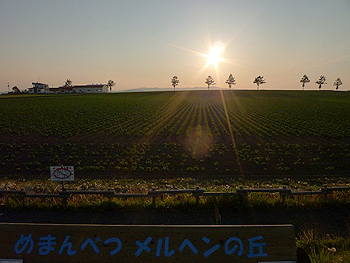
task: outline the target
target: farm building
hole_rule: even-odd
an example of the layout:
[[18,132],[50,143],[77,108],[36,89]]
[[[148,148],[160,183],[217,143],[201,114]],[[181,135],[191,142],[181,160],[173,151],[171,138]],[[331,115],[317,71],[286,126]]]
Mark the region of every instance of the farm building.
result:
[[37,83],[32,83],[33,87],[29,88],[28,89],[30,94],[34,94],[53,93],[107,93],[108,91],[108,86],[105,84],[99,84],[81,85],[65,86],[61,86],[57,88],[49,88],[48,84],[41,83],[35,82]]
[[73,86],[61,86],[59,88],[58,86],[58,90],[54,93],[72,93],[73,91]]
[[41,83],[37,82],[34,82],[32,83],[33,87],[29,88],[28,87],[28,92],[31,94],[38,93],[42,94],[43,93],[50,93],[50,90],[48,84]]
[[73,86],[73,91],[79,93],[107,93],[108,91],[108,86],[105,84],[92,84],[90,85],[77,85]]

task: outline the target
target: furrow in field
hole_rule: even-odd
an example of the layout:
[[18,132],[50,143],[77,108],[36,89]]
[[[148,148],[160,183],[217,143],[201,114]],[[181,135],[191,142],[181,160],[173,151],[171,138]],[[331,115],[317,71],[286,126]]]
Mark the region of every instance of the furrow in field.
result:
[[208,137],[212,137],[212,132],[210,126],[210,120],[208,110],[208,105],[207,107],[208,101],[209,100],[205,99],[203,101],[203,113],[204,125],[206,133]]
[[190,103],[186,102],[182,102],[181,104],[177,106],[170,120],[160,129],[159,128],[158,135],[162,134],[160,133],[165,133],[170,134],[174,133],[179,124],[182,122],[186,115],[189,107],[191,106]]
[[195,121],[198,115],[199,109],[199,101],[198,99],[192,102],[193,106],[193,110],[191,114],[190,115],[191,117],[189,122],[187,126],[186,132],[186,136],[189,137],[192,135],[192,130],[196,128],[194,127]]
[[241,129],[243,126],[245,130],[249,130],[250,132],[248,133],[254,133],[260,136],[270,136],[274,134],[274,132],[265,125],[266,122],[262,119],[255,119],[253,115],[249,113],[240,111],[240,110],[229,107],[228,108],[228,113],[232,122],[234,126],[238,125]]
[[225,116],[223,110],[221,113],[218,109],[217,104],[219,103],[211,101],[208,104],[208,109],[211,115],[213,116],[212,121],[219,130],[219,134],[218,132],[217,135],[221,134],[225,136],[228,136],[229,134]]
[[167,132],[170,134],[175,134],[178,129],[182,124],[185,121],[186,117],[187,116],[190,109],[193,105],[191,103],[187,102],[188,103],[184,103],[184,104],[181,108],[181,112],[178,113],[178,116],[176,116],[176,122],[175,122],[168,128]]
[[176,131],[176,135],[179,136],[183,133],[187,124],[191,118],[193,113],[195,109],[195,104],[193,103],[188,102],[188,103],[190,106],[186,112],[184,112],[184,118],[182,122],[179,127],[178,127]]
[[179,95],[160,110],[156,117],[154,122],[149,124],[148,129],[148,130],[145,134],[146,136],[157,135],[159,130],[163,127],[170,121],[171,121],[175,111],[176,113],[181,110],[180,104],[181,106],[184,102],[185,97],[183,93],[176,93],[182,95]]

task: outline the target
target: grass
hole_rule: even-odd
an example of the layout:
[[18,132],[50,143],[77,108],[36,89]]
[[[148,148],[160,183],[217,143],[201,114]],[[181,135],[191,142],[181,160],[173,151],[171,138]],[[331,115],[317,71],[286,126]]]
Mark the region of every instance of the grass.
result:
[[350,237],[344,237],[334,236],[328,235],[320,238],[316,232],[312,230],[308,230],[299,235],[296,242],[297,246],[303,248],[308,254],[310,258],[313,263],[325,263],[350,262]]
[[[287,209],[298,208],[337,207],[350,207],[350,192],[334,192],[326,195],[290,196],[284,199],[277,193],[252,193],[243,199],[239,196],[199,197],[199,204],[193,194],[163,195],[157,198],[156,206],[152,206],[152,198],[127,198],[129,199],[103,197],[99,195],[74,195],[67,199],[65,206],[61,198],[39,199],[26,198],[24,202],[21,198],[5,196],[0,200],[4,207],[13,209],[18,208],[22,209],[27,208],[57,209],[66,208],[113,209],[145,208],[162,209],[178,208],[188,210],[195,209],[205,209],[214,205],[223,208],[227,207],[239,209],[252,208],[274,208],[279,207]],[[212,180],[189,178],[177,178],[173,179],[145,180],[136,179],[112,180],[94,179],[90,180],[82,179],[71,182],[65,184],[65,189],[82,191],[87,190],[113,190],[117,193],[147,194],[149,189],[161,190],[192,189],[198,187],[208,192],[234,192],[238,187],[251,188],[281,188],[286,185],[296,191],[317,191],[327,183],[329,187],[338,186],[349,186],[348,180],[339,178],[298,181],[289,179],[257,180],[216,179]],[[30,180],[23,178],[17,180],[9,179],[0,179],[0,190],[22,190],[30,194],[54,194],[62,190],[61,185],[50,180]]]
[[[194,177],[182,177],[167,179],[162,178],[158,179],[121,179],[117,178],[107,179],[85,178],[76,178],[74,182],[65,182],[65,188],[77,190],[107,190],[110,188],[119,193],[146,193],[149,189],[154,188],[158,190],[187,189],[193,189],[198,187],[207,191],[221,191],[228,192],[233,191],[240,186],[247,188],[280,188],[284,186],[290,187],[293,190],[316,191],[323,187],[326,183],[328,187],[343,186],[350,186],[349,178],[345,177],[323,177],[311,177],[303,179],[283,178],[284,179],[272,178],[262,178],[258,179],[240,178],[222,178],[210,179]],[[53,193],[61,190],[61,183],[53,182],[47,174],[45,179],[29,179],[25,176],[14,178],[0,178],[0,190],[23,190],[27,192],[48,193]]]

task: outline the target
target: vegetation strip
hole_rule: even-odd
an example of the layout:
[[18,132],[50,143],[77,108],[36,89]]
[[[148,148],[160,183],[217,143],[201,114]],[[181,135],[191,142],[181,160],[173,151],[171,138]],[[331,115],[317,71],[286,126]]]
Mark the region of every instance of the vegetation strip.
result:
[[[242,202],[243,198],[247,198],[249,194],[265,194],[269,198],[268,196],[272,194],[279,193],[281,200],[276,202],[281,202],[281,205],[286,205],[286,197],[289,197],[305,195],[317,195],[328,196],[329,201],[333,198],[337,198],[340,196],[336,192],[348,192],[350,187],[338,187],[330,188],[326,187],[319,190],[321,191],[291,191],[291,189],[283,188],[257,189],[245,189],[241,187],[234,192],[206,192],[202,189],[197,188],[195,189],[169,190],[156,190],[152,189],[144,194],[122,193],[116,193],[112,190],[102,191],[104,190],[91,190],[79,191],[69,190],[51,194],[43,193],[38,194],[32,193],[27,193],[23,191],[14,191],[0,190],[0,194],[3,198],[2,203],[6,205],[9,198],[31,198],[35,199],[39,198],[43,199],[58,198],[63,198],[63,204],[66,206],[68,198],[74,200],[74,196],[82,196],[78,198],[90,195],[108,197],[109,203],[112,198],[152,198],[152,204],[156,206],[156,198],[159,197],[163,200],[164,196],[176,195],[177,196],[187,194],[191,194],[195,199],[195,204],[200,205],[200,197],[220,197],[222,198],[231,196],[241,198],[233,201],[234,202]],[[101,198],[100,203],[107,202]],[[335,197],[331,196],[334,192]],[[204,201],[205,204],[208,201]]]

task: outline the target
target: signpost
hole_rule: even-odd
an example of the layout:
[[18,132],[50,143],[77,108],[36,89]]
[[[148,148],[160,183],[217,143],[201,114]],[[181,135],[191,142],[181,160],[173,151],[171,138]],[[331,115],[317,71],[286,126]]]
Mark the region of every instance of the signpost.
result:
[[62,189],[64,192],[64,182],[67,181],[74,181],[74,166],[51,166],[50,169],[51,180],[54,181],[62,182]]
[[127,263],[162,262],[197,262],[204,263],[211,262],[270,263],[296,263],[297,259],[296,252],[294,230],[293,225],[261,226],[142,226],[130,225],[126,226],[84,225],[21,224],[0,223],[0,254],[5,262],[21,262],[27,263],[32,262],[38,263],[45,262],[123,262]]
[[50,169],[51,180],[54,181],[63,181],[61,182],[68,181],[74,181],[74,167],[72,166],[51,166]]

